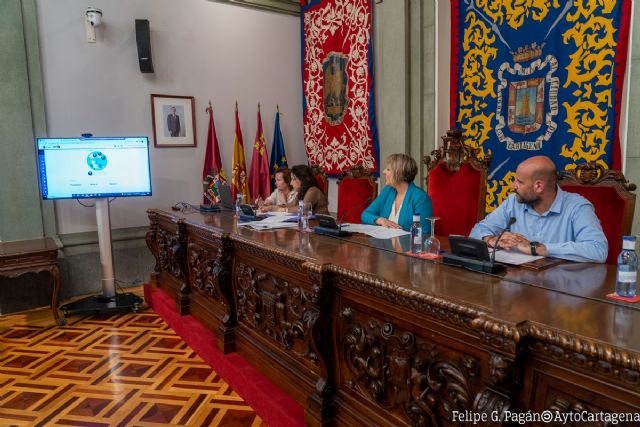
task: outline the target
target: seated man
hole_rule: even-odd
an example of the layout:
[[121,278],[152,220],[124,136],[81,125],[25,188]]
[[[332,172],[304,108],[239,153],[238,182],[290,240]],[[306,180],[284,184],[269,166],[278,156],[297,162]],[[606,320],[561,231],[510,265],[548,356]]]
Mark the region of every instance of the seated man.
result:
[[500,248],[509,249],[516,249],[526,254],[547,256],[575,261],[604,263],[607,257],[608,244],[592,204],[580,195],[563,191],[557,184],[557,175],[554,163],[547,156],[536,156],[523,161],[517,168],[512,186],[515,194],[511,194],[501,205],[473,228],[470,237],[484,240],[490,247],[494,247],[501,232],[507,227],[512,217],[516,220],[503,235],[497,243]]

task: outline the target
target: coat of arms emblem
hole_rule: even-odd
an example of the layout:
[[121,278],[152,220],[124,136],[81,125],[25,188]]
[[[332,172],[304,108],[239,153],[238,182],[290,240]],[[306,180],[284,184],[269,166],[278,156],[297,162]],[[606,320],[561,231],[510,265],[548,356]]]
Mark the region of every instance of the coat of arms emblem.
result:
[[535,42],[512,52],[514,63],[506,62],[499,67],[498,74],[496,123],[495,131],[499,141],[505,144],[507,150],[541,150],[544,142],[549,141],[558,126],[555,120],[558,113],[558,98],[559,78],[555,75],[558,68],[558,60],[552,55],[547,55],[542,59],[543,44],[538,46]]

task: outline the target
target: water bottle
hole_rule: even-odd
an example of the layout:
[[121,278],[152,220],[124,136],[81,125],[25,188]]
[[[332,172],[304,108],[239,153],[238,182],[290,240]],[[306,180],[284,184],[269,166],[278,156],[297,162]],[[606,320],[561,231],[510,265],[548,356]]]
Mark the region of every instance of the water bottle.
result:
[[422,227],[421,228],[420,215],[417,213],[413,213],[413,223],[411,227],[411,253],[418,254],[423,252]]
[[625,297],[634,297],[636,294],[638,260],[635,250],[636,236],[623,236],[623,248],[618,257],[618,261],[616,287],[615,291],[618,296]]
[[240,206],[242,203],[243,199],[243,195],[241,194],[237,194],[235,205],[235,213],[236,217],[240,217],[242,211]]
[[298,204],[298,228],[301,232],[307,229],[308,221],[308,219],[305,214],[304,204],[304,200],[300,200]]

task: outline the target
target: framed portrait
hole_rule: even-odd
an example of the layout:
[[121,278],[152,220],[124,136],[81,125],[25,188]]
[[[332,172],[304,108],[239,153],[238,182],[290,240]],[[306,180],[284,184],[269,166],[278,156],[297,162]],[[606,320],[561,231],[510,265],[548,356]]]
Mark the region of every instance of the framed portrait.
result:
[[151,94],[151,109],[154,139],[154,146],[158,148],[171,147],[197,147],[194,110],[194,96],[178,96],[155,94]]

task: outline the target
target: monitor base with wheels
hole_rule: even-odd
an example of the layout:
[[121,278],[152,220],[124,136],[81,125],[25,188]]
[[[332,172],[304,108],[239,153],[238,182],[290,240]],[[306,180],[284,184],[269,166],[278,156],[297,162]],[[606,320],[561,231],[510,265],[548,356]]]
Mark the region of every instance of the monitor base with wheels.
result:
[[95,295],[78,300],[60,307],[65,317],[70,314],[87,313],[95,313],[95,314],[119,311],[130,310],[134,312],[138,311],[144,300],[137,295],[130,293],[124,293],[118,294],[112,297],[108,297],[101,295]]

